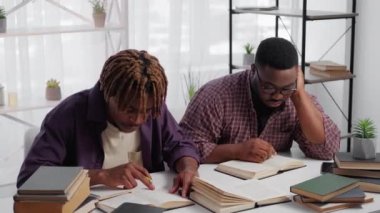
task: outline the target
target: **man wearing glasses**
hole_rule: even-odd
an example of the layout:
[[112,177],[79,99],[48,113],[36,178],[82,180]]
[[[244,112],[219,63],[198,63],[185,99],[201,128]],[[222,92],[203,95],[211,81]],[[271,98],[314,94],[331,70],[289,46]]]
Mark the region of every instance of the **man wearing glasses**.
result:
[[298,143],[300,148],[306,156],[318,159],[331,159],[339,149],[340,131],[330,118],[325,114],[315,98],[305,91],[303,74],[298,64],[298,58],[296,48],[288,41],[281,38],[269,38],[262,41],[257,49],[255,63],[251,65],[251,70],[240,72],[211,81],[202,87],[191,101],[180,124],[186,137],[196,143],[201,155],[201,163],[217,163],[229,160],[237,160],[261,162],[269,158],[278,151],[289,151],[294,140]]

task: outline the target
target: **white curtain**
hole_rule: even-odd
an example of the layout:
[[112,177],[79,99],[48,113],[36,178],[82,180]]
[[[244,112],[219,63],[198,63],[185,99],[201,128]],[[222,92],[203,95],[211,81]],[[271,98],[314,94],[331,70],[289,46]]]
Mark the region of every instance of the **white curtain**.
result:
[[[177,118],[180,118],[185,107],[185,77],[189,71],[200,80],[199,84],[203,84],[212,79],[228,74],[229,27],[228,22],[229,1],[213,0],[134,0],[129,2],[129,36],[130,48],[145,49],[159,58],[166,71],[169,82],[169,89],[167,103]],[[260,41],[269,36],[274,36],[274,16],[244,15],[235,15],[233,27],[234,35],[233,43],[234,63],[241,64],[244,43],[250,42],[257,46]],[[275,1],[251,1],[235,0],[233,5],[256,6],[267,6],[274,5]],[[291,6],[290,1],[281,1],[282,6],[287,7]],[[288,27],[290,22],[285,21]],[[282,29],[280,33],[284,34]]]
[[[122,21],[113,7],[110,19],[105,27],[117,26],[118,30],[105,31],[81,30],[93,27],[91,4],[86,0],[32,0],[23,6],[7,15],[8,33],[0,37],[0,81],[8,92],[17,92],[19,102],[24,103],[32,99],[43,99],[45,84],[48,79],[54,78],[60,81],[64,97],[75,92],[92,86],[96,82],[105,59],[111,54],[118,50],[119,46],[125,48],[125,40],[118,46],[120,36],[124,38]],[[4,6],[7,12],[24,1],[2,0],[0,4]],[[107,6],[118,5],[121,12],[125,13],[123,0],[108,0]],[[73,15],[70,11],[80,14],[83,18]],[[61,9],[58,4],[71,10]],[[73,32],[65,34],[70,28]],[[42,31],[46,33],[37,33]]]

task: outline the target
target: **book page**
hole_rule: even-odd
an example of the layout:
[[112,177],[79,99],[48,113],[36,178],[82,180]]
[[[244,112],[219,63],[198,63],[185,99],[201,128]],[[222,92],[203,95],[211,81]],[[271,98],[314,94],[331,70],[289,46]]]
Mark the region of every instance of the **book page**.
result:
[[225,162],[218,165],[216,169],[218,171],[225,173],[244,179],[253,179],[251,178],[259,179],[276,174],[279,170],[277,168],[270,165],[265,165],[261,163],[248,162],[235,160],[232,160]]
[[269,199],[286,196],[286,197],[290,194],[282,192],[281,192],[277,190],[272,187],[266,185],[260,181],[259,180],[251,179],[253,180],[248,180],[244,181],[240,184],[238,184],[232,187],[229,188],[230,192],[240,196],[245,197],[257,202]]
[[292,158],[286,157],[279,155],[275,155],[263,162],[263,164],[272,166],[277,168],[281,171],[286,170],[297,168],[305,166],[304,162],[300,160]]
[[125,202],[141,204],[148,205],[165,208],[174,208],[189,205],[193,203],[191,201],[176,194],[172,194],[165,190],[156,190],[140,189],[142,190],[135,191],[130,193],[124,194],[108,199],[99,202],[99,204],[109,206],[107,207],[116,208],[120,205]]
[[91,187],[90,191],[91,195],[99,200],[101,200],[111,198],[119,195],[129,193],[134,189],[130,190],[119,188],[113,188],[103,185],[97,185],[92,187]]

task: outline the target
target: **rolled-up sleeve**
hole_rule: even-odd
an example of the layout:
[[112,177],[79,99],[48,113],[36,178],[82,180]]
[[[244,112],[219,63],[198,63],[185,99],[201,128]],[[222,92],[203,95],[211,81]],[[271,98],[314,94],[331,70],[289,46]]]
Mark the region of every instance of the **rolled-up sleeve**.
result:
[[223,124],[223,111],[221,105],[218,101],[220,100],[219,96],[215,95],[213,91],[210,91],[205,88],[201,88],[193,98],[190,103],[187,109],[183,118],[180,123],[180,127],[181,127],[184,133],[185,139],[193,141],[196,145],[200,153],[202,163],[211,153],[215,148],[218,144],[217,143],[221,137],[222,128]]
[[313,144],[308,141],[302,132],[299,122],[296,126],[295,137],[295,141],[298,142],[300,149],[304,152],[307,157],[315,158],[316,159],[331,160],[336,152],[339,151],[340,145],[340,131],[336,124],[332,121],[330,117],[324,112],[320,104],[319,104],[314,96],[311,96],[314,103],[317,108],[322,114],[323,122],[325,137],[325,142],[322,144]]
[[183,136],[182,132],[178,124],[165,105],[164,105],[160,116],[162,120],[162,131],[163,151],[163,155],[164,159],[168,165],[171,169],[175,170],[175,165],[176,161],[183,157],[191,157],[195,159],[199,164],[200,159],[199,153],[194,143],[190,140],[186,140]]

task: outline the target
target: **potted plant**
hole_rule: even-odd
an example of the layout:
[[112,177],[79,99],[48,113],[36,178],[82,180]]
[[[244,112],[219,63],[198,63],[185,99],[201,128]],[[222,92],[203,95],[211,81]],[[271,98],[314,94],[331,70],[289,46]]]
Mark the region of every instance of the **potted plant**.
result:
[[0,7],[0,33],[5,33],[7,28],[6,15],[5,9],[1,6]]
[[47,100],[60,100],[61,98],[61,90],[59,84],[60,82],[55,79],[51,79],[47,81],[46,90],[45,96]]
[[354,135],[353,142],[353,157],[359,159],[372,159],[376,157],[376,130],[374,122],[370,119],[366,118],[367,119],[362,119],[357,122],[354,127],[353,131]]
[[249,65],[249,66],[254,63],[255,57],[254,53],[253,52],[253,51],[255,47],[250,43],[248,43],[244,45],[245,55],[244,53],[243,60],[243,65]]
[[199,75],[195,75],[194,72],[188,71],[188,73],[184,75],[186,89],[184,97],[185,99],[185,103],[186,105],[190,102],[192,98],[195,94],[197,90],[198,90],[200,86],[200,82]]
[[105,4],[104,0],[92,0],[88,1],[92,4],[93,12],[93,14],[92,12],[95,27],[104,27],[105,25],[106,12],[105,11]]

